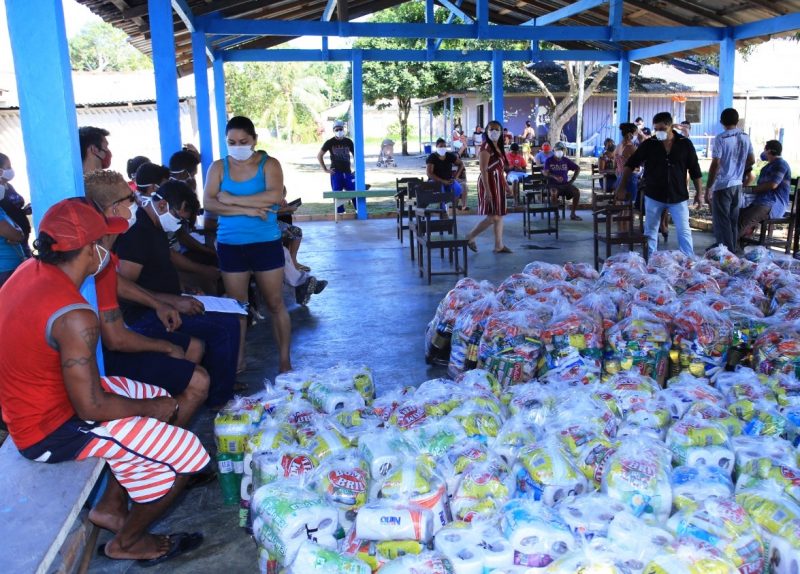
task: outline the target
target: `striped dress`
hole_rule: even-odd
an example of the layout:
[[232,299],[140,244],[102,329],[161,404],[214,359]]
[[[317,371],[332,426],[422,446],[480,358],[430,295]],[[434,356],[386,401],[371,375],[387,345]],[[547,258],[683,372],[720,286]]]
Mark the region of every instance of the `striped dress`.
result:
[[507,162],[506,158],[499,154],[491,143],[487,141],[482,144],[480,151],[488,151],[490,155],[489,161],[487,166],[486,179],[488,183],[488,189],[483,182],[484,178],[479,176],[478,183],[478,206],[479,214],[484,215],[498,215],[503,216],[507,213],[505,194],[505,174],[504,169]]

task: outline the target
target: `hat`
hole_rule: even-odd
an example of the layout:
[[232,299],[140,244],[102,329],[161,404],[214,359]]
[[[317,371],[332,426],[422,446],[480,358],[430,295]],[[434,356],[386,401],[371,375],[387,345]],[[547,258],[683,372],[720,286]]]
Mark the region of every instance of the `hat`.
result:
[[62,252],[76,250],[109,234],[121,234],[128,230],[127,219],[116,217],[107,218],[83,198],[70,198],[54,204],[45,214],[39,226],[39,231],[47,234],[56,241],[51,250]]
[[168,168],[154,163],[144,163],[136,170],[135,181],[137,186],[146,186],[154,184],[160,184],[171,176]]
[[336,120],[334,123],[333,128],[335,129],[340,128],[344,128],[344,122],[341,120]]
[[513,151],[519,151],[519,145],[516,143],[512,143],[510,146],[510,150]]
[[562,142],[558,142],[554,145],[553,149],[556,150],[565,150],[566,148],[565,144]]

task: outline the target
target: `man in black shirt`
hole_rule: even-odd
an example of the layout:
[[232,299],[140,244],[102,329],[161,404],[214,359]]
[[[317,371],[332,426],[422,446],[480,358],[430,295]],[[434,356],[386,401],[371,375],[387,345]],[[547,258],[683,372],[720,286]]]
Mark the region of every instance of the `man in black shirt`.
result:
[[[453,192],[455,199],[462,198],[463,189],[458,180],[460,175],[464,169],[464,165],[459,156],[455,153],[447,151],[446,142],[443,138],[439,138],[436,143],[436,151],[430,154],[426,160],[426,169],[428,180],[441,183],[443,187],[443,191]],[[465,201],[461,203],[462,209],[465,205]]]
[[676,228],[680,250],[687,255],[694,255],[691,231],[689,224],[689,195],[687,187],[687,172],[693,181],[696,192],[695,203],[699,202],[702,190],[701,171],[694,146],[689,139],[673,131],[673,121],[669,112],[660,112],[653,117],[653,137],[644,140],[626,163],[616,189],[616,197],[618,201],[623,201],[628,180],[635,169],[644,165],[645,193],[645,233],[648,239],[648,249],[651,254],[657,249],[659,224],[662,213],[667,209],[670,213]]
[[[354,154],[354,142],[344,136],[344,123],[338,119],[334,124],[334,137],[325,141],[317,157],[322,168],[325,172],[330,174],[331,188],[334,192],[344,190],[351,191],[355,190],[355,179],[351,169],[350,156]],[[340,214],[345,212],[345,205],[337,200],[337,210]],[[326,165],[324,159],[325,153],[330,153],[331,165],[329,169]],[[351,200],[356,209],[356,199]]]
[[[195,215],[197,198],[187,185],[178,181],[168,181],[150,196],[141,198],[143,205],[137,211],[136,222],[127,233],[119,237],[115,245],[115,250],[120,260],[119,274],[153,292],[158,299],[171,304],[180,311],[182,323],[178,331],[200,339],[205,343],[205,354],[202,363],[212,379],[206,403],[212,406],[221,406],[233,396],[240,339],[240,323],[237,315],[218,313],[205,313],[202,303],[192,297],[183,296],[178,273],[171,260],[168,232],[174,232]],[[128,301],[120,301],[125,322],[133,330],[148,337],[159,338],[167,331],[153,311]]]

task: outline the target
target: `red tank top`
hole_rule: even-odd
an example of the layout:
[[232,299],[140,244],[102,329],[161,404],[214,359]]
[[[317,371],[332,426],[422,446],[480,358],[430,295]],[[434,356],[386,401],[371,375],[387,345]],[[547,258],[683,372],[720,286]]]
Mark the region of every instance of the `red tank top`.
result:
[[92,309],[67,275],[55,266],[30,259],[21,265],[0,290],[0,362],[0,402],[3,418],[18,449],[23,449],[38,443],[75,414],[63,381],[59,353],[49,336],[53,321],[71,310],[81,308]]

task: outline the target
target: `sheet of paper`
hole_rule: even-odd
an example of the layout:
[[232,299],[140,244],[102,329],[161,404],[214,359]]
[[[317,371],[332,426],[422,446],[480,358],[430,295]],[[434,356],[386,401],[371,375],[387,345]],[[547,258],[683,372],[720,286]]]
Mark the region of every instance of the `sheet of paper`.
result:
[[195,298],[203,304],[206,312],[214,312],[247,315],[247,311],[242,306],[239,302],[232,298],[228,298],[209,296],[204,296],[188,294],[183,295]]

